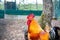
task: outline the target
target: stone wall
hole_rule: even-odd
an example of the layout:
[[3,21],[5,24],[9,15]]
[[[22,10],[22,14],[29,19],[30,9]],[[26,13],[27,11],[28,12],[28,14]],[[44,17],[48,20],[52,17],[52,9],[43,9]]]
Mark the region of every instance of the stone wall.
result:
[[[26,21],[27,15],[11,15],[5,14],[4,19],[25,19]],[[40,19],[40,16],[35,16],[36,21],[37,20]]]
[[60,28],[60,21],[58,20],[52,20],[51,23],[52,27],[56,26]]
[[53,14],[53,5],[52,0],[43,0],[43,13],[46,14],[45,20],[46,18],[49,22],[49,25],[51,25],[51,22]]

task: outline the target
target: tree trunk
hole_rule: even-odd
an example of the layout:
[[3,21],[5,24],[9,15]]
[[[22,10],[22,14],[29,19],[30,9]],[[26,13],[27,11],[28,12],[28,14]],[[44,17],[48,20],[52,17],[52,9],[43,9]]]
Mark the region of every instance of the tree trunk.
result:
[[45,19],[46,19],[50,22],[48,22],[45,20],[51,27],[51,21],[53,14],[53,5],[52,0],[43,0],[43,14],[47,15],[46,16]]

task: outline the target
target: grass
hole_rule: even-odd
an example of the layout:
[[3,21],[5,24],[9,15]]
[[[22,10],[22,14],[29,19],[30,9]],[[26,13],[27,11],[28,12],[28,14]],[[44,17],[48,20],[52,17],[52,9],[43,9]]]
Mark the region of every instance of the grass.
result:
[[3,10],[4,9],[4,5],[2,4],[0,4],[0,9]]
[[19,6],[18,4],[19,10],[42,10],[43,9],[43,5],[42,4],[38,4],[36,7],[36,4],[25,4],[27,5],[20,4]]

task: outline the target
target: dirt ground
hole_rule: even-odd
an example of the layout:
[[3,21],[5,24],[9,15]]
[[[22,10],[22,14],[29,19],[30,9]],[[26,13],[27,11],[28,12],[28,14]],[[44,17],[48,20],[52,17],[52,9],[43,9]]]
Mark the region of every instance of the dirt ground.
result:
[[14,19],[15,20],[7,19],[0,19],[0,40],[25,40],[24,35],[24,30],[23,32],[24,29],[23,28],[25,24],[25,20],[20,20],[22,19],[18,20]]
[[[22,20],[22,19],[17,20],[15,19],[16,20],[4,19],[0,19],[0,40],[25,40],[24,36],[24,32],[23,29],[24,31],[23,27],[25,26],[26,28],[26,20]],[[60,34],[60,30],[58,30],[59,36]],[[60,40],[60,39],[59,38],[59,40]]]

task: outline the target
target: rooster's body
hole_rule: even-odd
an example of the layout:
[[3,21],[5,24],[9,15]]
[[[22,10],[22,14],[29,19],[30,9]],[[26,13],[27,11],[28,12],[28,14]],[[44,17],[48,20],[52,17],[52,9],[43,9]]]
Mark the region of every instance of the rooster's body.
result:
[[49,40],[49,33],[44,31],[38,23],[38,22],[35,21],[37,20],[32,19],[32,21],[31,21],[29,26],[28,29],[28,39],[33,40]]

